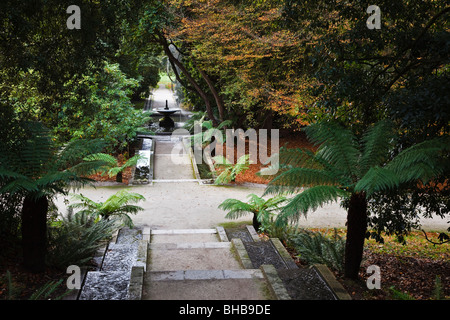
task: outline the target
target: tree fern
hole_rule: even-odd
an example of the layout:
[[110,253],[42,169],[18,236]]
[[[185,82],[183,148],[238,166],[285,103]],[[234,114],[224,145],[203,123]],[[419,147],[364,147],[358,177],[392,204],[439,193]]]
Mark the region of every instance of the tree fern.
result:
[[359,161],[360,175],[363,175],[374,166],[382,165],[387,162],[390,153],[394,146],[396,140],[393,128],[393,124],[389,121],[380,121],[372,127],[363,135],[361,140],[362,146],[361,158]]
[[140,159],[145,158],[140,155],[136,155],[128,159],[123,165],[119,165],[117,159],[111,155],[103,153],[97,153],[95,154],[91,154],[83,159],[88,163],[95,163],[98,167],[97,172],[102,172],[102,176],[106,172],[110,177],[117,176],[118,178],[118,182],[121,182],[121,178],[119,175],[122,171],[128,167],[135,166]]
[[111,196],[104,202],[96,202],[80,194],[73,195],[72,199],[81,201],[77,203],[73,203],[69,205],[72,208],[78,208],[82,209],[77,214],[91,215],[96,221],[103,219],[108,219],[111,217],[115,217],[122,220],[123,224],[131,228],[134,226],[129,214],[137,214],[140,211],[144,210],[142,207],[130,204],[145,200],[145,197],[137,193],[129,192],[124,189]]
[[335,123],[331,122],[324,125],[320,123],[311,125],[305,129],[309,139],[317,146],[319,147],[316,153],[331,165],[340,168],[348,176],[353,176],[356,174],[355,170],[357,169],[359,156],[360,155],[356,138],[351,131],[344,128]]
[[393,158],[393,150],[395,139],[392,122],[383,121],[374,125],[359,139],[348,129],[331,122],[313,124],[305,129],[309,139],[316,144],[318,150],[281,150],[280,159],[280,170],[276,177],[268,184],[264,194],[274,194],[289,193],[294,195],[281,210],[278,216],[281,225],[289,221],[296,221],[300,217],[330,201],[346,200],[348,213],[347,228],[346,277],[357,278],[367,225],[367,202],[372,195],[394,190],[401,184],[410,183],[417,183],[417,180],[427,181],[442,174],[447,163],[450,144],[449,137],[438,138],[418,144],[404,150]]
[[249,200],[245,202],[235,199],[227,199],[222,202],[219,206],[219,208],[228,212],[225,217],[229,219],[237,219],[248,214],[253,214],[253,225],[257,231],[261,224],[267,221],[274,213],[280,209],[282,204],[286,201],[285,197],[281,195],[271,198],[265,199],[254,194],[251,194],[247,196]]
[[70,188],[83,185],[90,181],[82,176],[82,167],[78,165],[88,153],[96,152],[97,143],[83,143],[87,142],[70,143],[62,148],[57,148],[50,136],[49,130],[40,123],[36,122],[25,122],[20,124],[22,131],[21,139],[0,144],[3,148],[0,158],[0,193],[11,195],[17,195],[23,198],[21,217],[21,223],[23,258],[25,267],[34,272],[42,272],[45,268],[46,238],[46,222],[50,199],[58,193],[67,194]]
[[249,167],[250,162],[249,159],[249,155],[244,155],[239,158],[236,164],[233,164],[227,160],[224,156],[217,156],[213,157],[216,166],[223,168],[222,172],[217,176],[215,180],[215,184],[219,184],[228,183],[235,180],[236,176],[240,173],[246,171]]

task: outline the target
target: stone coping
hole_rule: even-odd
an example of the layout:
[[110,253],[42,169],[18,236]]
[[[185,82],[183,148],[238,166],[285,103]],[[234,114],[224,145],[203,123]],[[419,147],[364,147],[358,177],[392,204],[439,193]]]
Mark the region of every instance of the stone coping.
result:
[[152,281],[173,281],[180,280],[178,281],[191,280],[216,280],[239,279],[251,279],[256,278],[263,279],[263,273],[258,269],[249,269],[227,270],[211,269],[213,270],[187,270],[165,271],[151,271],[150,274]]
[[350,295],[349,294],[341,284],[342,283],[338,282],[334,275],[326,265],[320,264],[315,264],[310,267],[314,268],[317,272],[327,284],[331,290],[338,300],[352,300]]

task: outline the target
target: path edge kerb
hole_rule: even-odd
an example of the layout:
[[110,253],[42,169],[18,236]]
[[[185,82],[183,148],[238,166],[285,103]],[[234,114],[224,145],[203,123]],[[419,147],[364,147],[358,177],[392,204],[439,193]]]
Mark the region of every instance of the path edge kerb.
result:
[[342,285],[335,277],[328,267],[326,265],[320,264],[314,264],[310,267],[316,270],[316,271],[320,276],[326,283],[338,300],[352,300],[351,296],[349,294]]
[[139,241],[138,251],[135,263],[132,267],[128,287],[127,300],[142,300],[143,289],[144,283],[144,277],[146,272],[146,268],[148,256],[148,247],[150,239],[150,228],[145,227],[142,232],[143,239]]

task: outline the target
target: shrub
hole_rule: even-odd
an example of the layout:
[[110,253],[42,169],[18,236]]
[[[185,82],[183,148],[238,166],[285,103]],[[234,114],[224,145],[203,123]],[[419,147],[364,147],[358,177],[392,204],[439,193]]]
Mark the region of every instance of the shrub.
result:
[[92,216],[84,214],[79,214],[73,215],[71,209],[66,217],[61,217],[61,220],[54,222],[49,228],[49,251],[47,257],[47,264],[53,266],[61,268],[65,268],[70,265],[86,265],[98,249],[103,245],[105,241],[111,238],[112,234],[120,225],[114,220],[102,220],[95,222]]
[[104,202],[96,202],[80,194],[73,195],[73,198],[81,201],[81,202],[70,205],[71,208],[81,208],[84,209],[77,213],[78,214],[87,215],[93,217],[95,222],[105,219],[106,221],[112,217],[116,217],[122,221],[128,227],[132,228],[133,224],[132,220],[128,214],[135,214],[138,212],[143,210],[143,208],[128,203],[136,203],[145,199],[143,196],[137,193],[129,192],[124,189],[111,196]]
[[236,177],[239,173],[244,172],[249,168],[250,161],[249,160],[249,155],[244,155],[239,158],[236,164],[233,164],[227,160],[224,156],[216,156],[212,158],[215,162],[215,166],[223,167],[222,171],[215,180],[215,184],[225,184],[235,180]]
[[305,261],[309,264],[324,264],[338,271],[343,271],[344,265],[345,243],[345,239],[338,235],[336,229],[333,237],[328,237],[324,234],[320,232],[315,232],[307,230],[301,230],[293,237],[292,242],[301,259]]

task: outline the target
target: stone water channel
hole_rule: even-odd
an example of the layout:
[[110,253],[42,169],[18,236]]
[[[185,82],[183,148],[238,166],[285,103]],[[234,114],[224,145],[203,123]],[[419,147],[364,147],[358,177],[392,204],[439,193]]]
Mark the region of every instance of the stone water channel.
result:
[[[241,239],[254,268],[259,268],[263,265],[272,265],[274,266],[290,297],[294,300],[337,300],[338,298],[320,273],[317,268],[299,268],[284,249],[278,239],[271,239],[267,241],[260,240],[252,227],[248,228],[226,228],[225,231],[229,239],[237,238]],[[287,255],[282,257],[283,252]]]
[[79,300],[128,300],[128,289],[131,275],[131,271],[137,260],[138,247],[139,242],[142,238],[142,231],[138,228],[131,229],[127,228],[121,228],[118,233],[117,238],[110,242],[100,253],[97,257],[97,270],[91,270],[87,272],[83,286],[79,295]]

